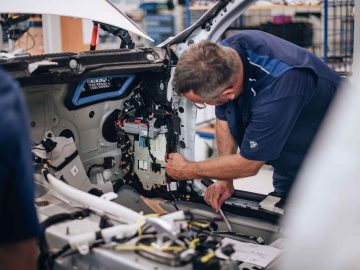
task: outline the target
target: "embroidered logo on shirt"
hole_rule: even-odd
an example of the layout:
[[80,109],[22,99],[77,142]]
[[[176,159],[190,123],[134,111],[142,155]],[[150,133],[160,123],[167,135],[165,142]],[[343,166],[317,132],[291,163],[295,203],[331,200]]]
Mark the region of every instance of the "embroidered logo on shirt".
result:
[[249,140],[250,149],[256,149],[258,147],[258,143],[255,141],[251,140],[250,142]]

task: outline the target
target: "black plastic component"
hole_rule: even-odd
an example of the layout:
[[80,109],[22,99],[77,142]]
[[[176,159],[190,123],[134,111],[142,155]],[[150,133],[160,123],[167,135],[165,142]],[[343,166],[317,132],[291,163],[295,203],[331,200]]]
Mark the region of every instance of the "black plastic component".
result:
[[209,226],[209,229],[212,231],[217,231],[219,226],[218,225],[215,221],[212,221]]
[[96,188],[92,188],[92,189],[88,191],[88,193],[94,195],[98,197],[102,196],[104,193],[100,190]]
[[[33,85],[73,84],[77,85],[80,80],[91,77],[113,76],[133,74],[137,75],[149,73],[154,74],[161,73],[162,77],[168,71],[168,61],[166,58],[166,50],[158,48],[139,48],[134,50],[124,49],[114,50],[92,51],[77,53],[72,53],[50,54],[13,58],[5,61],[0,61],[0,66],[10,73],[14,78],[20,82],[21,86]],[[58,64],[49,66],[39,74],[30,74],[28,71],[28,65],[37,62],[47,60]],[[156,61],[150,62],[146,57],[148,54],[157,55]],[[69,66],[70,60],[76,61],[79,68],[73,69]]]
[[114,110],[106,119],[102,127],[102,135],[105,140],[113,143],[117,141],[117,138],[115,124],[118,119],[118,117],[120,110]]
[[161,164],[155,163],[151,163],[151,168],[152,172],[156,173],[161,172]]
[[155,73],[150,75],[152,79],[144,82],[144,92],[151,97],[153,101],[157,104],[162,105],[168,105],[169,103],[167,100],[167,82],[169,78],[167,73],[165,77],[162,73],[159,75]]
[[120,38],[121,39],[121,43],[120,48],[124,48],[133,49],[135,48],[135,43],[133,42],[131,37],[127,31],[118,27],[113,26],[106,24],[101,23],[100,25],[101,29],[110,33]]
[[52,140],[48,138],[46,140],[45,138],[42,142],[41,140],[41,143],[43,146],[46,152],[48,153],[50,152],[56,147],[57,143]]
[[102,229],[108,228],[114,226],[114,225],[111,221],[110,223],[110,219],[108,217],[104,216],[102,216],[99,224],[99,227]]
[[73,138],[73,139],[75,143],[75,138],[74,134],[71,130],[67,129],[64,130],[63,129],[59,135],[61,137],[69,138]]
[[171,123],[170,127],[169,127],[171,132],[176,134],[179,135],[181,134],[181,129],[180,125],[181,123],[181,118],[177,116],[173,117],[172,116]]
[[103,165],[104,169],[110,169],[114,167],[114,157],[106,157],[105,156]]
[[143,99],[140,93],[139,92],[135,92],[129,99],[124,102],[124,113],[129,116],[135,116],[135,113],[145,107],[145,104]]
[[235,251],[232,244],[229,244],[225,245],[225,246],[221,248],[222,253],[227,256],[231,256],[234,252],[235,254]]

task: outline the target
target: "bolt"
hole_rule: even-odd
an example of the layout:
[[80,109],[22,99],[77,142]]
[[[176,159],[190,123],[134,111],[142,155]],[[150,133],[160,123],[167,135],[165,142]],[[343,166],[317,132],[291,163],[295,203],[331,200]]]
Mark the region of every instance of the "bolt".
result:
[[163,91],[164,89],[164,84],[161,82],[159,86],[160,90]]
[[147,54],[146,56],[147,60],[152,62],[153,60],[154,62],[155,58],[152,54]]
[[190,46],[194,44],[194,42],[191,38],[190,41],[189,39],[187,43],[189,47]]
[[209,32],[211,29],[211,27],[208,23],[205,28],[205,30]]
[[73,59],[71,59],[69,63],[70,68],[72,69],[76,69],[78,65],[78,64],[77,60]]

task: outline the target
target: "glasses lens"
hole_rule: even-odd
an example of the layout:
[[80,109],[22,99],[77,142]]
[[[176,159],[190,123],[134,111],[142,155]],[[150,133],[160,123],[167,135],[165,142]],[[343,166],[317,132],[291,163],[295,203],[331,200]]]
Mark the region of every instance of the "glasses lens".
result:
[[202,103],[193,103],[196,108],[198,109],[202,109],[206,108],[206,104]]

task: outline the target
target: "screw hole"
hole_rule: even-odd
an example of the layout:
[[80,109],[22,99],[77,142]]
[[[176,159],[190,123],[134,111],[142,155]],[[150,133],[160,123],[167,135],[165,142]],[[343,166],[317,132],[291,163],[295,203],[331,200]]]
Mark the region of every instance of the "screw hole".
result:
[[184,149],[185,147],[186,149],[186,145],[184,141],[180,141],[179,144],[180,148]]

